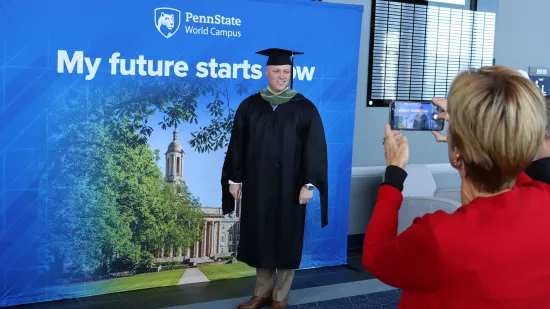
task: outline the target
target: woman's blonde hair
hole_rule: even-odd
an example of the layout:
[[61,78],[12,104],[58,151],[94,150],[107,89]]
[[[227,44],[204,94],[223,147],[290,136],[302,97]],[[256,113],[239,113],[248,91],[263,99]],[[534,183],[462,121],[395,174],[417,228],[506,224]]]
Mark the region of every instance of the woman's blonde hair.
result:
[[494,193],[512,185],[517,177],[531,162],[544,139],[546,123],[546,111],[545,98],[535,84],[515,70],[501,66],[492,66],[460,73],[452,84],[448,95],[449,133],[452,144],[462,156],[465,167],[465,177],[470,180],[477,189],[489,193]]

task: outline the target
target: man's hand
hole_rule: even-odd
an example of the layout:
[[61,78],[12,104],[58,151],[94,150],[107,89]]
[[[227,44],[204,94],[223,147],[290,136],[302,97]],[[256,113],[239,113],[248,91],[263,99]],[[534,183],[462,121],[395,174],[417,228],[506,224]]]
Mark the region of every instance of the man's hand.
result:
[[229,187],[229,191],[235,200],[240,201],[241,197],[242,189],[242,185],[240,184],[230,184]]
[[308,203],[312,200],[313,196],[313,193],[312,189],[311,191],[304,187],[302,187],[299,196],[299,203],[302,205],[304,205]]

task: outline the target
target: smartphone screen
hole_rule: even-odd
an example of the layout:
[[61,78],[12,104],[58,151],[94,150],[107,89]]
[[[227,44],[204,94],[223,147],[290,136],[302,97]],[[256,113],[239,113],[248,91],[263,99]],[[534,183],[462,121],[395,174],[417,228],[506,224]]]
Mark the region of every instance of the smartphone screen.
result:
[[438,107],[430,102],[428,102],[394,101],[390,105],[390,124],[392,129],[397,130],[426,131],[441,131],[444,127],[444,119],[438,119],[438,114],[443,111]]

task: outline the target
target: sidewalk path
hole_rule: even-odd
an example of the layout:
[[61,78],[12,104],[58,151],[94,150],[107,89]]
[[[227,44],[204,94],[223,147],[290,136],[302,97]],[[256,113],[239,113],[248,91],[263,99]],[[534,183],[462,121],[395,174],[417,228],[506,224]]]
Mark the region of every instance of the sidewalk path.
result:
[[193,268],[189,268],[185,271],[183,275],[179,281],[178,285],[194,283],[206,282],[211,281],[200,271],[201,270],[197,267]]

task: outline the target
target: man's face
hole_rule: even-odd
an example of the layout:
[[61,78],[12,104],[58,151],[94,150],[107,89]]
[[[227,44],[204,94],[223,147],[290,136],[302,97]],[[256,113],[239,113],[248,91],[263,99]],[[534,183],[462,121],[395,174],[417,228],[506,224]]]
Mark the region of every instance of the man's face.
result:
[[418,113],[420,114],[418,115],[422,115],[424,112],[423,108],[420,108]]
[[285,90],[288,86],[291,78],[290,74],[291,66],[287,65],[273,66],[271,65],[266,67],[266,75],[268,79],[268,83],[271,90],[277,92],[281,92]]

